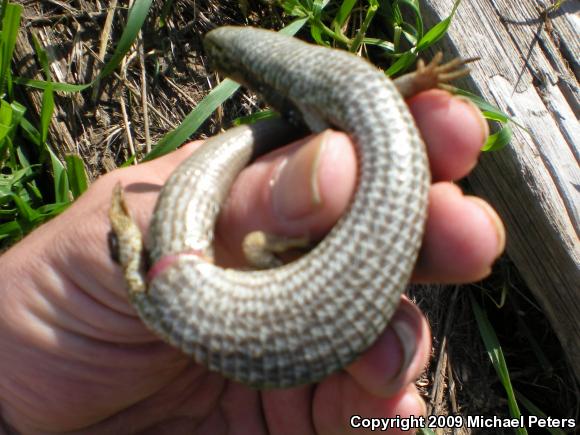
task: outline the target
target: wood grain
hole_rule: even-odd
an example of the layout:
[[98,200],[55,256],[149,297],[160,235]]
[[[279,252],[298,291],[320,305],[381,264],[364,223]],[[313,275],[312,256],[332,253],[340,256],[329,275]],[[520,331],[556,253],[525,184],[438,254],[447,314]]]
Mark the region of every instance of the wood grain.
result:
[[[507,0],[474,0],[462,2],[452,22],[448,36],[443,42],[446,51],[466,57],[479,56],[481,60],[472,66],[473,74],[462,84],[517,120],[525,129],[515,127],[511,145],[498,152],[485,153],[468,180],[475,193],[490,201],[504,220],[508,233],[507,251],[545,312],[561,342],[576,376],[580,379],[580,247],[578,235],[580,226],[580,180],[578,139],[580,132],[577,116],[579,112],[578,63],[580,48],[578,12],[580,1],[566,1],[557,9],[545,14],[547,2],[524,0],[515,3]],[[431,24],[447,17],[453,6],[453,0],[427,0],[422,4]]]

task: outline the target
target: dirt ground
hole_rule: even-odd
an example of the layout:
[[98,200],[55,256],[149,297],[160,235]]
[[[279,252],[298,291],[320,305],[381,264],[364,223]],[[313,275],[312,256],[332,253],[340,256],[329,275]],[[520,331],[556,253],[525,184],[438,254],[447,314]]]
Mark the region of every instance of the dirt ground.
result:
[[[51,142],[57,154],[77,153],[82,157],[92,180],[123,162],[134,152],[141,156],[145,149],[175,127],[219,81],[208,69],[201,49],[200,36],[215,26],[228,23],[249,24],[278,29],[285,21],[280,9],[265,2],[206,1],[202,2],[175,0],[163,28],[159,23],[160,8],[156,7],[142,32],[140,40],[114,75],[102,82],[98,90],[91,89],[71,96],[61,94],[56,97],[57,107],[51,129]],[[551,417],[579,417],[579,396],[576,382],[564,359],[562,351],[552,331],[509,259],[503,258],[496,266],[491,279],[468,286],[420,287],[411,290],[411,296],[425,312],[431,324],[435,344],[430,365],[417,383],[429,405],[429,413],[439,415],[455,413],[463,415],[509,416],[505,393],[484,349],[468,296],[470,292],[485,308],[502,345],[515,389]],[[49,53],[53,80],[72,83],[87,83],[96,77],[104,59],[111,54],[121,34],[126,17],[127,2],[104,1],[24,1],[23,25],[16,48],[18,75],[44,79],[35,58],[31,35],[35,35]],[[231,119],[252,113],[261,104],[248,93],[239,93],[202,126],[195,138],[203,138],[229,126]],[[41,96],[38,90],[25,91],[30,110],[38,112]],[[493,302],[500,300],[502,291],[508,294],[505,305],[498,310]],[[469,433],[465,428],[452,433]]]

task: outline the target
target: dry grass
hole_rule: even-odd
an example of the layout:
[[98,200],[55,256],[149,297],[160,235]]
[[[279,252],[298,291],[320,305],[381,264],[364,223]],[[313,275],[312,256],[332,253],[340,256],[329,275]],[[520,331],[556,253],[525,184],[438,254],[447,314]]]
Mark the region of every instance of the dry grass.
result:
[[[442,415],[451,414],[497,416],[509,418],[506,396],[487,355],[477,326],[468,295],[470,291],[483,304],[498,337],[509,367],[511,381],[517,391],[530,400],[548,416],[577,419],[580,414],[579,390],[573,372],[564,358],[563,350],[548,322],[513,265],[507,257],[502,257],[497,263],[490,278],[478,283],[462,286],[418,287],[411,290],[412,297],[428,318],[433,333],[433,352],[429,367],[417,383],[427,402],[429,414]],[[495,306],[501,301],[501,292],[501,288],[510,293],[501,309]],[[513,430],[477,430],[472,433],[513,433]],[[471,432],[464,428],[453,432],[449,430],[436,432],[462,434]],[[533,350],[529,335],[538,343],[539,353]]]
[[[158,22],[148,22],[136,47],[127,56],[113,77],[104,81],[99,88],[72,96],[57,96],[57,110],[51,128],[52,142],[58,154],[77,153],[83,157],[93,178],[116,167],[134,150],[139,154],[166,133],[176,127],[180,122],[208,92],[215,83],[216,78],[208,73],[202,53],[200,36],[217,24],[262,22],[266,19],[256,12],[245,18],[235,2],[210,2],[200,9],[195,2],[176,1],[164,27],[160,30]],[[28,77],[43,78],[35,62],[30,34],[34,34],[52,57],[51,69],[55,80],[72,83],[88,83],[96,77],[106,52],[111,53],[115,42],[120,36],[126,13],[127,2],[121,2],[113,9],[114,2],[97,2],[80,0],[68,3],[57,1],[26,1],[23,23],[26,29],[19,36],[15,53],[18,74]],[[248,114],[255,102],[247,101],[235,109],[231,104],[227,109],[228,115]],[[27,97],[37,112],[40,107],[41,93],[33,90]],[[212,124],[204,127],[203,133],[212,134],[221,121],[217,117]],[[263,13],[269,22],[280,20],[264,6]],[[159,9],[152,16],[159,16]]]

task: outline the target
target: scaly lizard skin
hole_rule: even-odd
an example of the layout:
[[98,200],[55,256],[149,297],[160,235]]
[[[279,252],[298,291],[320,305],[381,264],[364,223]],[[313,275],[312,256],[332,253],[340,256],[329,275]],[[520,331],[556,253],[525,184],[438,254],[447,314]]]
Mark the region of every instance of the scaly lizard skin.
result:
[[314,382],[349,364],[370,346],[387,325],[410,278],[422,239],[430,177],[424,144],[403,99],[465,73],[456,69],[461,60],[439,66],[440,56],[427,66],[420,63],[418,71],[393,81],[364,60],[347,52],[315,46],[274,32],[246,27],[221,27],[208,33],[204,42],[215,69],[259,93],[290,122],[307,125],[315,133],[330,127],[347,132],[356,144],[358,167],[357,190],[347,211],[324,239],[305,256],[275,269],[247,271],[225,269],[213,264],[213,231],[220,209],[237,174],[255,157],[263,152],[261,144],[277,146],[289,137],[290,128],[279,120],[235,128],[207,141],[173,173],[161,191],[150,227],[149,272],[144,274],[144,251],[140,233],[128,214],[119,185],[114,192],[110,218],[119,243],[118,258],[124,270],[130,298],[144,322],[162,338],[203,364],[227,377],[257,388],[279,388]]

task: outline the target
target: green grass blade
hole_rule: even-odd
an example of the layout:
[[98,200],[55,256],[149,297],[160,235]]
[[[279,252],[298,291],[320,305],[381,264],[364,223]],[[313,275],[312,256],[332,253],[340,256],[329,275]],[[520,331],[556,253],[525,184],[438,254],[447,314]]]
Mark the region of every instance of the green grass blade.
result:
[[[225,80],[210,92],[184,120],[181,125],[164,136],[155,147],[143,160],[150,160],[165,154],[175,149],[189,138],[210,115],[228,98],[239,88],[238,84],[229,80]],[[147,16],[152,0],[137,0],[129,12],[127,25],[112,57],[107,63],[99,75],[97,80],[107,76],[116,68],[133,43]],[[79,85],[21,78],[16,78],[16,83],[45,90],[45,95],[52,95],[53,91],[72,92],[82,91],[90,86],[95,82],[83,85]],[[66,200],[63,196],[68,187],[64,185],[66,179],[55,172],[55,191],[59,192],[56,196],[61,200]],[[294,21],[283,29],[281,33],[293,35],[307,22],[307,18],[303,18]],[[36,133],[30,123],[24,123],[23,128],[33,140],[38,141]],[[47,129],[44,122],[41,122],[40,142],[45,143],[47,136]],[[319,11],[329,2],[327,1],[317,1],[316,7]],[[51,102],[47,101],[47,112]]]
[[18,214],[21,219],[21,222],[25,222],[26,226],[33,225],[34,221],[39,220],[40,214],[35,210],[25,201],[19,196],[15,194],[11,194],[12,199],[14,202],[18,210]]
[[421,14],[420,7],[418,0],[399,0],[398,4],[403,4],[409,7],[413,13],[415,20],[415,25],[413,29],[407,22],[402,22],[401,25],[405,30],[404,34],[408,41],[414,46],[416,45],[418,41],[422,39],[424,35],[424,25]]
[[504,124],[499,131],[489,136],[481,151],[496,151],[501,149],[508,145],[511,140],[513,135],[513,131],[511,127],[508,123],[513,123],[519,127],[527,131],[527,130],[515,120],[503,112],[480,97],[472,93],[462,89],[455,88],[453,93],[459,95],[466,97],[476,105],[482,112],[484,118]]
[[54,110],[54,95],[52,87],[47,87],[43,94],[40,121],[40,141],[43,148],[41,152],[48,153],[54,179],[54,187],[55,197],[57,202],[66,202],[70,200],[69,195],[69,185],[64,166],[52,151],[47,143],[48,135],[50,124]]
[[[8,2],[8,0],[2,0],[2,2],[0,5],[0,19],[1,21],[4,17],[4,15]],[[0,30],[1,32],[1,27]]]
[[[509,412],[511,417],[519,419],[521,415],[515,396],[506,362],[499,342],[491,324],[488,319],[486,314],[477,302],[471,293],[469,293],[470,302],[473,310],[484,345],[500,381],[505,389],[507,395]],[[517,428],[516,433],[520,435],[528,434],[526,428]]]
[[341,30],[350,15],[353,8],[356,3],[356,0],[343,0],[339,9],[337,13],[334,18],[332,26],[337,32]]
[[280,30],[279,33],[291,36],[295,35],[306,23],[308,21],[307,18],[301,18],[295,20]]
[[494,114],[499,118],[503,117],[500,122],[507,122],[510,118],[502,112],[496,107],[492,105],[479,96],[468,91],[461,89],[456,88],[453,90],[454,94],[465,96],[470,99],[480,110]]
[[[522,405],[522,406],[526,408],[530,414],[539,417],[544,418],[549,417],[537,407],[528,399],[522,394],[517,391],[515,391],[516,396],[518,400]],[[545,428],[551,435],[564,435],[567,433],[562,430],[557,428],[551,428],[547,427]]]
[[46,149],[48,152],[53,176],[55,197],[56,202],[67,202],[71,201],[69,194],[69,185],[66,170],[62,163],[47,145]]
[[446,33],[451,22],[451,21],[448,17],[431,28],[419,41],[416,48],[419,52],[426,49],[438,42]]
[[[230,80],[225,80],[210,92],[184,120],[177,128],[163,136],[150,153],[142,161],[152,160],[174,150],[188,139],[213,112],[239,88],[238,84]],[[113,71],[132,44],[144,21],[151,4],[151,0],[136,1],[130,12],[126,27],[113,56],[98,77],[101,78]],[[45,90],[49,89],[67,92],[74,92],[81,91],[92,85],[92,83],[85,85],[74,85],[66,83],[55,83],[37,80],[18,78],[18,83]],[[294,35],[307,21],[306,17],[294,21],[279,32],[288,35]],[[31,125],[27,123],[28,132],[32,136]]]
[[106,77],[115,70],[131,47],[144,23],[151,6],[152,0],[136,0],[129,11],[126,26],[122,34],[115,50],[113,54],[97,78],[102,79]]
[[87,190],[88,186],[88,179],[83,161],[78,155],[67,155],[65,157],[67,178],[69,183],[72,194],[75,199]]
[[29,197],[28,202],[31,203],[35,202],[38,203],[42,203],[45,201],[43,195],[38,188],[35,182],[33,180],[26,183],[27,192]]
[[7,156],[8,149],[10,144],[7,137],[9,131],[9,127],[0,124],[0,167],[2,167],[2,165]]
[[456,1],[450,14],[447,18],[443,20],[430,29],[420,40],[416,48],[418,52],[424,50],[438,42],[446,33],[451,23],[451,21],[461,1],[462,0],[456,0]]
[[308,19],[310,15],[307,9],[301,4],[299,0],[285,0],[282,5],[284,10],[288,15],[302,19]]
[[39,148],[41,144],[41,137],[39,132],[34,125],[31,124],[26,118],[22,118],[20,125],[22,129],[23,133],[27,140],[34,144]]
[[188,139],[215,110],[241,86],[230,79],[226,79],[213,89],[197,106],[194,110],[190,112],[178,127],[165,135],[156,145],[153,150],[144,157],[143,161],[151,160],[166,154],[174,150]]
[[248,124],[252,124],[258,121],[273,118],[281,116],[277,112],[267,109],[269,110],[264,110],[254,113],[250,115],[237,118],[231,123],[236,126]]
[[408,52],[403,54],[400,58],[387,69],[385,73],[390,77],[395,76],[395,75],[404,71],[411,67],[414,63],[417,57],[417,55],[413,52]]
[[486,119],[499,122],[501,123],[505,123],[509,122],[509,117],[506,115],[502,113],[486,111],[482,111],[482,114]]
[[323,34],[324,35],[323,27],[317,23],[313,23],[310,27],[310,32],[312,39],[319,45],[326,46],[330,45],[324,40]]
[[166,0],[163,4],[159,17],[158,21],[159,23],[159,27],[162,28],[166,25],[166,20],[169,13],[170,12],[174,2],[174,0]]
[[[0,241],[7,240],[5,239],[12,240],[18,240],[22,238],[24,233],[23,229],[18,221],[11,221],[1,224],[0,225]],[[0,243],[0,248],[5,248],[4,244]]]
[[27,78],[19,77],[14,77],[13,82],[17,84],[26,86],[38,89],[45,90],[50,87],[55,91],[66,92],[64,93],[78,92],[82,91],[92,86],[94,82],[79,85],[77,84],[64,83],[49,81],[39,80]]
[[32,178],[34,174],[34,170],[38,165],[32,165],[29,160],[27,155],[23,151],[21,147],[17,147],[16,149],[12,148],[11,153],[15,156],[14,161],[11,166],[12,166],[13,173],[12,188],[20,182],[20,176],[22,173],[22,178]]
[[46,80],[49,81],[52,79],[49,65],[48,56],[46,51],[41,45],[36,36],[32,33],[32,37],[35,53],[37,57],[45,76]]
[[10,168],[11,172],[12,171],[19,167],[16,155],[16,152],[20,150],[20,148],[15,148],[13,142],[11,141],[9,136],[7,136],[5,140],[7,147],[8,153],[8,157],[6,165]]
[[0,100],[0,149],[3,148],[1,144],[10,131],[13,129],[13,111],[12,107],[9,103],[4,100]]
[[421,15],[420,7],[420,3],[419,0],[398,0],[397,4],[402,4],[406,5],[413,11],[414,15],[420,17]]
[[[174,150],[192,136],[195,132],[223,102],[239,89],[240,85],[229,79],[225,79],[208,94],[186,117],[178,127],[165,135],[143,159],[143,161],[148,161],[166,154]],[[304,18],[296,20],[279,31],[287,35],[294,35],[308,20]]]
[[11,3],[5,5],[3,9],[2,29],[0,37],[1,46],[0,69],[0,93],[4,93],[8,81],[10,80],[8,76],[11,75],[10,66],[20,24],[20,19],[23,8],[21,5]]
[[393,27],[400,24],[403,20],[398,1],[394,1],[390,7],[388,12],[391,16],[392,22]]
[[323,9],[327,6],[330,1],[331,0],[314,0],[312,4],[312,9],[316,18],[320,18]]
[[48,134],[50,123],[54,109],[54,95],[52,87],[47,87],[44,91],[43,96],[40,117],[40,138],[42,143],[45,144],[47,143]]
[[16,101],[15,101],[11,103],[11,105],[13,116],[12,124],[14,128],[15,127],[19,126],[26,112],[26,107]]
[[73,200],[69,196],[70,189],[69,184],[67,173],[61,162],[56,157],[53,153],[50,154],[51,162],[54,173],[55,201],[61,203],[66,202]]
[[[11,191],[10,190],[9,186],[4,184],[2,179],[0,177],[0,206],[4,205],[10,202],[11,197],[10,196]],[[14,209],[4,209],[0,208],[0,218],[3,216],[10,216],[14,213]]]
[[390,54],[394,54],[395,50],[394,44],[392,42],[382,39],[369,37],[365,37],[362,42],[366,45],[370,45],[378,47],[382,49],[385,53]]
[[377,0],[368,0],[369,5],[366,9],[365,17],[361,25],[359,30],[355,36],[349,48],[349,52],[355,53],[359,51],[360,46],[373,19],[379,7],[379,4]]
[[493,151],[497,151],[503,148],[508,145],[511,140],[513,133],[512,129],[509,125],[505,125],[497,132],[489,136],[481,150],[487,152]]
[[59,214],[63,211],[70,206],[71,202],[69,201],[67,202],[57,202],[48,204],[38,207],[37,211],[38,211],[42,218],[36,223],[38,224]]

